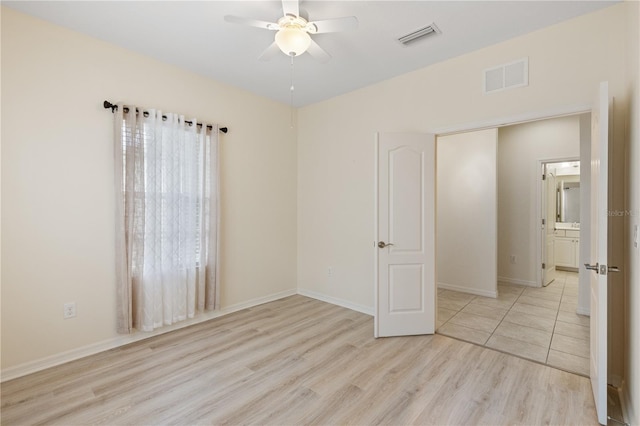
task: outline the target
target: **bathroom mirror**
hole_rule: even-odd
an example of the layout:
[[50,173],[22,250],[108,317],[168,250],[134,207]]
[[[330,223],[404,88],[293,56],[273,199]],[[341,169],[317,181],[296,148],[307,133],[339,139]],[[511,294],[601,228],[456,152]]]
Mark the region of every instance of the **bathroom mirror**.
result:
[[563,180],[559,180],[557,187],[557,211],[556,218],[557,222],[570,223],[580,223],[580,182]]

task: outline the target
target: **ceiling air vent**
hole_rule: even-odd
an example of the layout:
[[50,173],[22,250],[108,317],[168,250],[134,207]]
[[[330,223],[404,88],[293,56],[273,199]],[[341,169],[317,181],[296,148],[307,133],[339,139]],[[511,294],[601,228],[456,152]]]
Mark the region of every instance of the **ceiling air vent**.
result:
[[398,38],[399,42],[406,46],[407,45],[413,42],[428,36],[436,35],[441,33],[438,27],[433,23],[429,25]]
[[528,86],[528,58],[524,58],[519,60],[488,69],[484,70],[484,92],[485,94],[519,87]]

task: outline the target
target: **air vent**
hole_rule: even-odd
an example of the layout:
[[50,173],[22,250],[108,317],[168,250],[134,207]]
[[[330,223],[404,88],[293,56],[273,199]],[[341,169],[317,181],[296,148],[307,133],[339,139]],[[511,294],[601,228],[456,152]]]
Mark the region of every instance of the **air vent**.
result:
[[484,93],[490,93],[518,87],[528,86],[528,58],[523,58],[523,59],[484,70]]
[[406,46],[407,45],[413,42],[423,38],[441,33],[438,27],[433,23],[429,25],[398,38],[399,42]]

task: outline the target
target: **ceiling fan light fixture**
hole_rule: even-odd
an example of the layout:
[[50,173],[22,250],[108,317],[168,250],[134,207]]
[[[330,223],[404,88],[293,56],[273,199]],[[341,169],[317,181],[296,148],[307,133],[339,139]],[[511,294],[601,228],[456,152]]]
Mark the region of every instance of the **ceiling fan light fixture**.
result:
[[305,52],[309,47],[311,43],[311,37],[306,31],[301,28],[293,26],[289,26],[280,29],[275,36],[275,42],[283,53],[290,56],[298,56]]

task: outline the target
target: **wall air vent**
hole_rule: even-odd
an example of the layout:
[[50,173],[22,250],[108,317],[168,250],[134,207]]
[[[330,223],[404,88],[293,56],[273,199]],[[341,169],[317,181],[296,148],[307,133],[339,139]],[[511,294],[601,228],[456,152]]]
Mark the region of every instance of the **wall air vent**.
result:
[[406,46],[413,42],[426,37],[442,33],[441,32],[438,27],[433,23],[429,25],[398,38],[399,42]]
[[488,69],[484,70],[484,93],[486,94],[518,87],[528,86],[528,58],[524,58],[519,60]]

